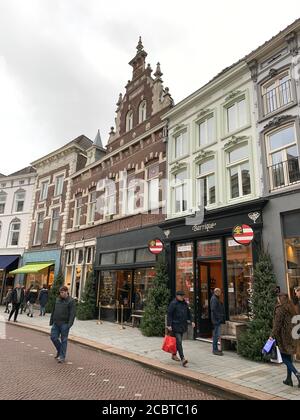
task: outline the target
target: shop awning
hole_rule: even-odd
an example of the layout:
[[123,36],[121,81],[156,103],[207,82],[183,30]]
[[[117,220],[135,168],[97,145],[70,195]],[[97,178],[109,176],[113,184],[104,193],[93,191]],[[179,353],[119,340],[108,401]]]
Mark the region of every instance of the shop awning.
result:
[[38,273],[46,268],[50,267],[51,266],[55,264],[53,262],[49,262],[47,263],[38,263],[26,264],[26,265],[15,270],[10,272],[10,274],[33,274]]
[[11,256],[0,256],[0,270],[4,270],[18,260],[19,256],[13,256],[9,255]]

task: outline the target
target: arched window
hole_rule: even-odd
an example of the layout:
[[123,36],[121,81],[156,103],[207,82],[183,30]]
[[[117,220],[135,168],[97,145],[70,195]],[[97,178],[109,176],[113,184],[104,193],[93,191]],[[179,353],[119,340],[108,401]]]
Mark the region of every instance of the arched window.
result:
[[139,123],[141,123],[145,121],[147,117],[147,104],[145,100],[141,102],[139,106]]
[[19,239],[21,227],[21,221],[18,219],[13,219],[10,225],[8,241],[8,245],[11,246],[18,246],[19,244]]
[[126,130],[127,132],[133,129],[133,111],[129,111],[126,116]]

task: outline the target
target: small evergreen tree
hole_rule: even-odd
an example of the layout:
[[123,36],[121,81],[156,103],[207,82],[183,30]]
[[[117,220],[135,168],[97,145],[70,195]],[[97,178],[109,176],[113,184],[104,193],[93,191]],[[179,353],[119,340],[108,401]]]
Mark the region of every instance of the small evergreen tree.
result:
[[64,282],[64,277],[62,273],[60,272],[59,272],[55,279],[53,284],[49,292],[49,296],[48,301],[46,307],[46,312],[48,313],[52,313],[56,300],[59,295],[59,289],[63,286]]
[[163,336],[165,331],[165,317],[170,299],[170,291],[168,287],[169,278],[168,275],[166,265],[164,258],[160,258],[156,268],[156,275],[153,281],[153,287],[148,291],[144,315],[141,324],[141,330],[143,334],[148,337],[155,336]]
[[254,272],[254,282],[250,300],[251,310],[251,318],[249,324],[245,333],[241,335],[238,344],[238,353],[244,357],[256,361],[262,361],[262,349],[267,340],[271,335],[275,305],[276,303],[276,279],[273,270],[271,259],[269,254],[265,252],[261,252],[258,263],[256,264]]
[[95,318],[96,300],[95,278],[93,272],[90,272],[86,281],[85,288],[84,292],[80,301],[77,307],[77,319],[82,320],[91,320]]

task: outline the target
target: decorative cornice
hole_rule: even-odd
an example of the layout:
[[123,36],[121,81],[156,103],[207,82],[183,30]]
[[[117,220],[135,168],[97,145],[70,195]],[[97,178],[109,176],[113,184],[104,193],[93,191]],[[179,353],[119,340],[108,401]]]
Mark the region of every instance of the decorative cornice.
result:
[[283,115],[281,116],[277,116],[272,119],[264,128],[265,129],[275,128],[279,126],[285,122],[289,120],[295,118],[291,115]]
[[194,160],[195,160],[196,163],[200,162],[210,157],[213,157],[215,155],[214,151],[210,150],[202,150],[196,155]]
[[278,72],[278,70],[273,68],[271,69],[270,69],[269,73],[269,77],[272,78],[276,76],[277,76]]
[[199,119],[212,112],[212,110],[208,108],[206,109],[202,108],[204,109],[201,109],[199,113],[197,115],[197,119]]
[[298,55],[299,50],[298,45],[298,40],[297,33],[293,32],[289,34],[288,34],[285,39],[288,45],[290,53],[294,56],[294,57]]
[[178,172],[183,169],[187,168],[187,163],[183,163],[177,162],[171,166],[171,173],[174,174]]
[[173,134],[175,134],[185,129],[186,127],[186,125],[182,124],[178,124],[173,130]]
[[243,92],[240,90],[234,90],[229,93],[229,94],[225,99],[226,103],[227,102],[235,98],[241,94]]
[[236,146],[237,145],[242,143],[248,140],[248,136],[232,136],[230,140],[224,145],[224,149],[226,150]]

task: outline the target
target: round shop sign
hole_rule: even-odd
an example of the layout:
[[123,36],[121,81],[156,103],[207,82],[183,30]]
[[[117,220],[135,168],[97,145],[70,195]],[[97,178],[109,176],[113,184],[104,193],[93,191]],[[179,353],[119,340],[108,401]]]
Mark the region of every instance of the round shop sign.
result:
[[150,240],[148,244],[148,248],[151,253],[156,255],[159,254],[163,251],[164,247],[164,246],[161,240],[157,239],[153,239],[155,240]]
[[252,228],[248,225],[244,224],[242,225],[238,225],[234,227],[233,232],[233,237],[236,242],[241,245],[248,245],[253,241],[254,237],[254,232]]

